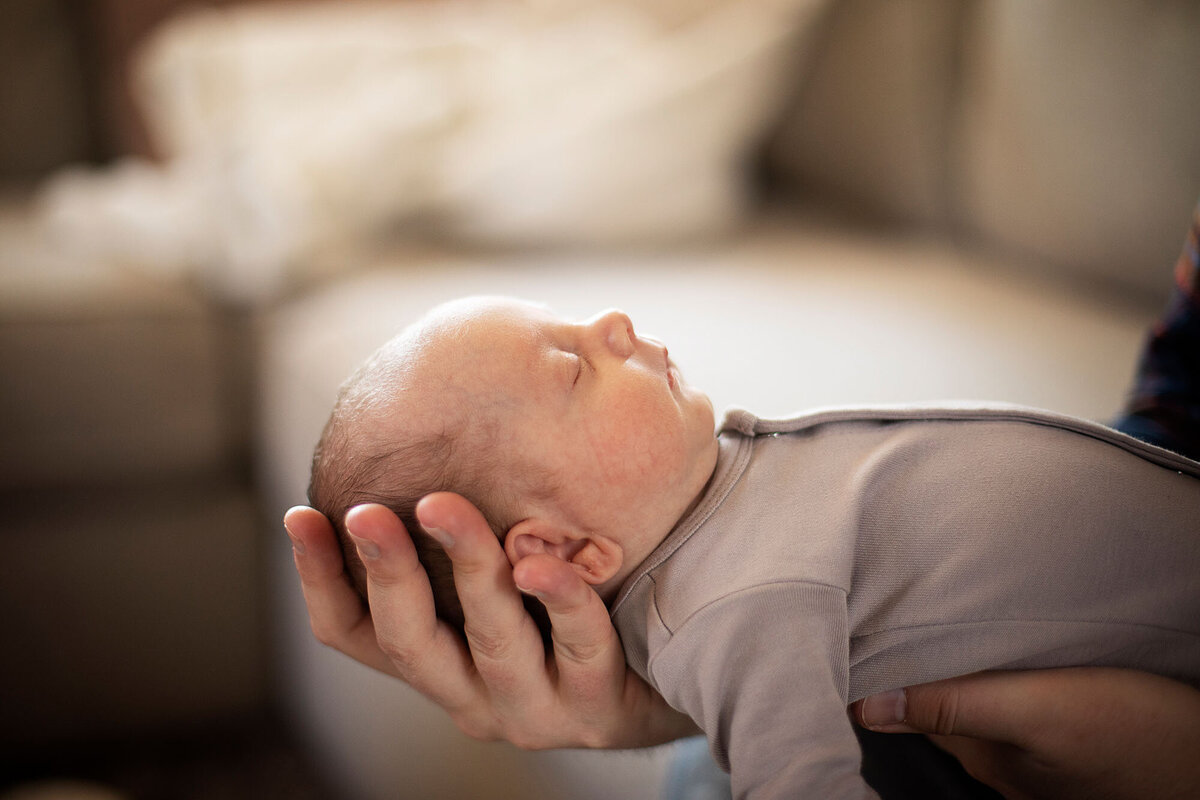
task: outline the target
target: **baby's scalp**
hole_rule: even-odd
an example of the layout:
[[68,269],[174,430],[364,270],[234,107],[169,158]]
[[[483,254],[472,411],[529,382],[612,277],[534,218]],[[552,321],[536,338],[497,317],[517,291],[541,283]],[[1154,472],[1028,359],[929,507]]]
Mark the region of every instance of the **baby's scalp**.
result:
[[453,584],[451,564],[439,545],[421,529],[415,515],[416,502],[429,493],[449,490],[465,497],[478,507],[499,540],[518,519],[525,500],[544,498],[555,490],[555,476],[526,460],[506,437],[501,418],[517,402],[502,389],[503,381],[487,381],[485,370],[504,370],[505,365],[491,353],[487,324],[491,313],[526,304],[507,298],[479,297],[453,301],[435,308],[378,348],[343,385],[314,455],[309,502],[334,522],[348,570],[361,595],[366,598],[366,572],[343,523],[346,512],[357,504],[380,503],[395,512],[413,536],[418,556],[429,575],[439,616],[461,627],[462,613]]
[[394,511],[412,534],[419,556],[429,575],[441,617],[461,624],[461,612],[454,590],[449,562],[437,544],[422,532],[414,514],[418,499],[434,491],[455,491],[475,503],[499,535],[510,525],[510,493],[492,487],[491,473],[499,471],[484,407],[489,399],[486,392],[472,398],[463,397],[464,388],[439,368],[438,347],[463,343],[454,319],[439,315],[436,309],[383,345],[344,383],[314,454],[309,494],[310,503],[332,520],[342,543],[346,564],[357,588],[365,599],[365,571],[344,525],[345,514],[354,505],[380,502]]

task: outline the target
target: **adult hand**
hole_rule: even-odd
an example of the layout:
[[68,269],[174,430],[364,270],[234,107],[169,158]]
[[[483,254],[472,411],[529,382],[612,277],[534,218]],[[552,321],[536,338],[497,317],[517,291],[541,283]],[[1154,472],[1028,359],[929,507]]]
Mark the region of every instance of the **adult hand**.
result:
[[[532,556],[512,567],[480,512],[460,495],[440,492],[423,498],[416,510],[421,526],[442,543],[452,561],[455,581],[465,615],[466,638],[435,617],[431,589],[407,531],[393,512],[380,505],[358,506],[345,519],[367,570],[369,613],[348,579],[330,520],[314,509],[298,505],[287,512],[284,523],[291,539],[312,627],[318,640],[365,664],[402,680],[444,708],[464,733],[481,740],[503,739],[525,749],[572,747],[630,748],[661,743],[696,732],[693,722],[673,709],[625,664],[621,645],[600,597],[557,558]],[[543,601],[553,628],[553,650],[548,655],[536,625],[524,608],[518,587]]]
[[1175,681],[1142,672],[1103,668],[1073,668],[1041,671],[980,673],[877,695],[855,703],[851,708],[860,725],[875,731],[925,733],[939,746],[956,756],[970,774],[1010,798],[1200,798],[1200,691]]

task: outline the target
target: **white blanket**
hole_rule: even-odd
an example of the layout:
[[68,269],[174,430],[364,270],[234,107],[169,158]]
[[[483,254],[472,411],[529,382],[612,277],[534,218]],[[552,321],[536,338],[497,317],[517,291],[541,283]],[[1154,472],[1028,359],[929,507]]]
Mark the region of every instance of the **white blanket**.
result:
[[44,219],[59,242],[127,263],[196,277],[218,290],[246,300],[268,295],[285,285],[288,271],[315,248],[401,226],[493,244],[602,244],[679,239],[728,229],[746,207],[743,161],[772,118],[798,63],[798,48],[824,0],[660,0],[640,3],[591,0],[543,2],[333,3],[212,10],[177,18],[152,37],[140,56],[135,87],[153,137],[168,160],[162,166],[133,161],[100,173],[72,171],[55,179],[43,194]]

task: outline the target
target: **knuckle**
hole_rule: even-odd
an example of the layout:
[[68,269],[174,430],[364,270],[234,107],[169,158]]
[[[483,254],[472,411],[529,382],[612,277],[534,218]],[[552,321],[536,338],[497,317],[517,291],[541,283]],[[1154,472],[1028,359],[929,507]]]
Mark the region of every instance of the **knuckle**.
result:
[[524,727],[506,726],[503,732],[503,737],[517,748],[526,751],[534,751],[546,748],[545,739],[536,732]]
[[515,747],[521,750],[529,750],[529,743],[527,738],[522,731],[517,730],[505,725],[502,735],[504,739]]
[[522,734],[513,734],[509,740],[511,744],[521,750],[528,751],[536,751],[544,748],[540,746],[537,741]]
[[378,589],[389,590],[397,587],[427,579],[424,569],[416,558],[409,559],[392,557],[385,553],[382,558],[363,561],[368,583],[374,585]]
[[336,648],[337,644],[338,638],[332,628],[323,622],[314,619],[310,621],[310,628],[315,639],[321,644],[328,647]]
[[473,717],[456,716],[452,718],[455,724],[464,735],[476,741],[485,742],[499,741],[502,737],[498,734],[493,725],[485,723]]
[[957,723],[959,711],[958,694],[952,691],[941,694],[936,705],[936,713],[933,722],[934,732],[940,735],[948,736],[954,735],[957,729]]
[[606,636],[598,638],[594,637],[577,638],[573,637],[560,637],[552,630],[551,634],[554,645],[556,658],[576,664],[590,664],[604,661],[615,650],[620,652],[620,644],[614,640],[615,632],[611,632]]
[[605,650],[607,643],[597,642],[578,642],[562,641],[555,639],[556,656],[563,660],[578,664],[592,663],[601,657]]
[[379,641],[379,647],[384,654],[391,662],[406,682],[414,675],[420,674],[423,658],[419,653],[411,649],[399,647],[387,642]]
[[495,662],[497,668],[489,668],[489,662],[478,658],[476,662],[482,678],[492,696],[498,698],[511,698],[524,696],[528,677],[508,669],[500,662]]
[[491,661],[504,661],[511,652],[513,644],[510,638],[491,631],[482,630],[468,625],[464,630],[472,653],[476,658]]
[[366,573],[368,583],[378,589],[389,590],[404,583],[407,576],[399,574],[393,569],[385,568],[383,565],[372,563],[366,565]]
[[494,562],[479,558],[467,548],[460,547],[450,551],[453,568],[456,579],[468,579],[487,575],[494,570]]

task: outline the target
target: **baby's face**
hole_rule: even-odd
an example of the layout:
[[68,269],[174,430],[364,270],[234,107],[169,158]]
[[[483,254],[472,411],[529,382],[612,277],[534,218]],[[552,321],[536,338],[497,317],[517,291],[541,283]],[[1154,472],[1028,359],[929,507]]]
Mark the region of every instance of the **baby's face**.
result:
[[713,408],[707,396],[685,383],[661,342],[637,334],[626,314],[609,310],[581,322],[566,321],[540,306],[512,300],[489,298],[460,301],[436,310],[427,323],[422,362],[453,389],[453,396],[471,397],[491,423],[502,448],[554,475],[553,508],[537,511],[562,515],[564,522],[616,537],[628,548],[630,537],[662,537],[703,490],[716,461]]

